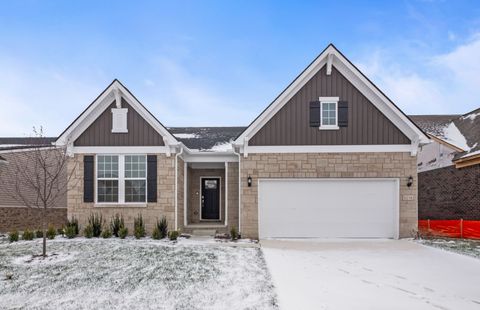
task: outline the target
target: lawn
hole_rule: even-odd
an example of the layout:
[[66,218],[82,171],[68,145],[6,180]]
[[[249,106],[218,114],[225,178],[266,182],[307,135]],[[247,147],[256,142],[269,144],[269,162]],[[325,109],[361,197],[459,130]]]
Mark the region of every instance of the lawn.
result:
[[417,242],[426,245],[466,255],[471,256],[476,258],[480,258],[480,240],[462,239],[440,238],[434,238],[430,239],[423,239],[417,240]]
[[[276,295],[261,250],[256,247],[235,247],[200,241],[182,240],[175,244],[168,241],[125,239],[85,239],[81,238],[70,240],[59,237],[47,243],[49,254],[55,254],[44,260],[36,258],[32,260],[32,255],[41,253],[41,240],[13,242],[0,241],[0,292],[1,308],[44,309],[90,309],[94,308],[139,309],[277,309]],[[6,279],[6,274],[14,274],[11,280]]]

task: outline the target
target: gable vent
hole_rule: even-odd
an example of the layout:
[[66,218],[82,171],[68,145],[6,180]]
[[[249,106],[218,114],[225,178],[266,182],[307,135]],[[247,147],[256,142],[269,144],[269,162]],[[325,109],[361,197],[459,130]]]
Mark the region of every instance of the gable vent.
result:
[[112,114],[112,133],[128,133],[127,123],[127,119],[128,109],[126,108],[121,108],[121,98],[120,91],[117,89],[114,90],[116,104],[116,108],[112,108],[111,110]]

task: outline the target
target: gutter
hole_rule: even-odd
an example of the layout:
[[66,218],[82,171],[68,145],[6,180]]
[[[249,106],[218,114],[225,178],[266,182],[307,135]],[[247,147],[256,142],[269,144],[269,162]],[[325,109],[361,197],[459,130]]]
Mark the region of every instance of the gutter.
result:
[[175,230],[178,230],[178,158],[183,152],[183,148],[181,144],[179,144],[180,152],[175,155],[175,198],[174,196],[175,206]]

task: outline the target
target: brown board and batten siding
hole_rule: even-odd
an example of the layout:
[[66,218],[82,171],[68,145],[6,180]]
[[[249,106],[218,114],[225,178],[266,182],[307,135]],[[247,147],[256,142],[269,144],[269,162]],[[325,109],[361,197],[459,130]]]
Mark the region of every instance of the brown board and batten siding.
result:
[[[249,145],[345,145],[410,144],[410,140],[333,66],[331,75],[326,76],[326,65],[310,79],[249,141]],[[309,102],[317,101],[319,97],[339,97],[339,101],[348,101],[348,127],[342,127],[337,130],[322,130],[309,126]]]
[[122,108],[128,108],[127,123],[128,133],[112,133],[112,116],[111,109],[116,107],[114,101],[77,139],[74,143],[75,146],[163,146],[164,144],[162,136],[149,124],[145,121],[141,115],[135,110],[122,98]]

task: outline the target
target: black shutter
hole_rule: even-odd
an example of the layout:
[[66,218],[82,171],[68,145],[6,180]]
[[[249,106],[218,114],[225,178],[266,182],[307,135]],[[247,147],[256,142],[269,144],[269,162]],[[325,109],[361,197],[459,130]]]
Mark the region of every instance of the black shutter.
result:
[[94,202],[94,156],[88,155],[89,156],[84,156],[84,185],[84,202]]
[[314,102],[310,102],[309,110],[310,116],[310,127],[320,127],[320,102],[318,101],[312,101]]
[[157,202],[157,156],[155,155],[148,155],[147,158],[147,201],[150,202]]
[[346,101],[339,101],[338,104],[338,126],[341,127],[348,127],[348,102]]

